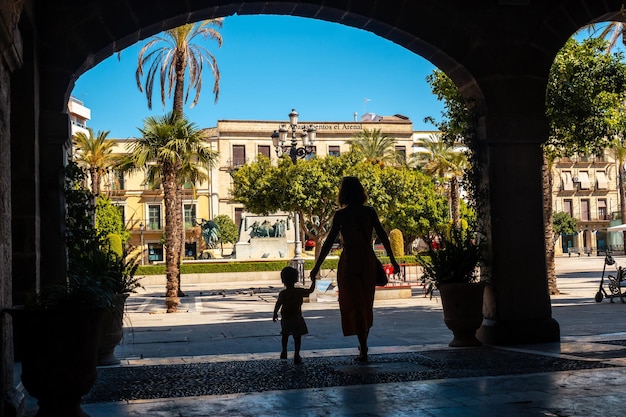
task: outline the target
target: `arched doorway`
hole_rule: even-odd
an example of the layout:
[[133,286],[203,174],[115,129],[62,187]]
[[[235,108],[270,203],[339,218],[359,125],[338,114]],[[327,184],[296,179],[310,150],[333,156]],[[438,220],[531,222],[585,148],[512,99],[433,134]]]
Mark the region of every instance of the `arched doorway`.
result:
[[[559,340],[558,324],[551,317],[550,301],[547,295],[541,195],[541,152],[538,145],[548,137],[544,111],[545,89],[548,70],[559,48],[572,33],[589,22],[622,18],[619,13],[622,3],[616,0],[601,2],[590,0],[539,2],[512,2],[503,0],[477,5],[458,0],[390,1],[383,4],[373,0],[348,3],[317,0],[304,3],[293,1],[257,2],[216,0],[211,2],[158,0],[148,2],[91,0],[80,2],[6,0],[1,7],[4,32],[0,42],[4,56],[0,70],[0,107],[2,203],[0,209],[4,242],[1,248],[6,260],[0,271],[2,306],[10,305],[13,280],[30,289],[41,282],[64,279],[63,204],[59,191],[60,173],[69,136],[69,123],[65,108],[71,88],[78,76],[107,57],[141,39],[186,22],[234,14],[287,14],[331,21],[368,30],[397,43],[428,59],[450,76],[465,97],[474,99],[480,111],[478,138],[484,177],[489,269],[495,292],[490,302],[495,312],[483,335],[495,343],[527,343]],[[8,358],[10,335],[4,330],[2,358]],[[526,232],[520,239],[510,240],[511,230],[522,229]],[[19,178],[21,183],[15,183],[11,192],[11,178]]]

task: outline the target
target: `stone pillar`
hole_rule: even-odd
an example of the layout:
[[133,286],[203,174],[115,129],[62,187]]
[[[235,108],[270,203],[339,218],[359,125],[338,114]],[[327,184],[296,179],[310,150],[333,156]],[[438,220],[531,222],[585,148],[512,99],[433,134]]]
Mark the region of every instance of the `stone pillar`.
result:
[[40,121],[40,199],[42,209],[40,213],[41,237],[41,286],[52,283],[64,282],[66,276],[67,260],[64,235],[65,235],[65,203],[63,190],[64,182],[64,169],[67,164],[69,151],[71,146],[71,134],[69,114],[47,110],[41,112]]
[[12,191],[13,275],[13,305],[25,304],[28,294],[33,294],[40,284],[40,235],[39,214],[40,210],[39,193],[39,140],[38,93],[37,70],[35,66],[36,58],[33,46],[32,32],[24,31],[24,61],[22,67],[14,72],[11,78],[11,155]]
[[547,284],[546,255],[543,224],[542,183],[542,152],[540,146],[541,141],[547,137],[547,124],[544,116],[527,117],[521,116],[489,117],[485,122],[486,139],[482,151],[486,159],[483,168],[488,187],[487,212],[491,223],[487,235],[490,263],[489,268],[494,291],[486,293],[486,302],[496,312],[484,322],[479,332],[480,339],[489,344],[537,343],[559,341],[559,324],[551,317],[551,307]]

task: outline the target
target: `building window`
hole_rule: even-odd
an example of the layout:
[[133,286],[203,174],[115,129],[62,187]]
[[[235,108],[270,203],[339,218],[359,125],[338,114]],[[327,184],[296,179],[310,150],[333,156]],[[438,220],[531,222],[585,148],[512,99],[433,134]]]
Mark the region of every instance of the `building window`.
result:
[[270,146],[266,145],[259,145],[258,148],[258,155],[262,155],[269,159],[270,157]]
[[606,199],[598,199],[597,203],[598,207],[598,219],[601,220],[608,220],[607,206],[607,202]]
[[161,205],[148,205],[148,223],[147,228],[150,230],[162,230],[161,223]]
[[163,245],[159,243],[148,243],[148,261],[151,262],[159,261],[163,261]]
[[340,146],[332,145],[328,147],[328,155],[331,156],[336,157],[340,156]]
[[236,167],[238,167],[244,165],[246,161],[245,150],[245,145],[233,145],[232,148],[232,165]]
[[580,203],[581,219],[581,220],[585,221],[589,221],[591,220],[590,215],[590,200],[588,199],[581,199]]
[[587,171],[579,171],[578,176],[578,180],[580,184],[580,189],[583,190],[589,190],[591,186],[589,175]]
[[117,170],[114,170],[109,178],[110,178],[110,190],[124,190],[125,188],[124,176],[123,173]]
[[608,183],[605,171],[596,171],[596,189],[599,190],[607,190],[608,188]]
[[184,227],[186,228],[190,228],[195,226],[196,224],[196,204],[184,204],[183,206],[184,220]]
[[398,156],[398,160],[401,161],[406,162],[406,146],[396,146],[395,149],[396,153]]
[[234,219],[235,225],[239,228],[241,224],[242,218],[243,208],[235,208],[234,213]]
[[571,171],[563,171],[561,174],[562,183],[562,187],[563,191],[573,191],[574,189],[574,185]]
[[563,212],[567,213],[568,214],[572,217],[573,217],[573,207],[572,200],[570,199],[567,199],[563,200]]

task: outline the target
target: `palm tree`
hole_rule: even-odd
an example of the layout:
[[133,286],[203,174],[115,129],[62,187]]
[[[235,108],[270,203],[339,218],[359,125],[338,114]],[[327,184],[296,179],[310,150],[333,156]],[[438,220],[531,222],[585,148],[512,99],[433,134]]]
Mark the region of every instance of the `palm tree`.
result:
[[356,134],[349,140],[345,142],[350,145],[352,151],[362,155],[363,158],[374,163],[394,163],[398,161],[398,156],[395,147],[397,140],[382,133],[381,129],[375,129],[371,130],[365,129]]
[[108,169],[116,163],[116,157],[113,153],[114,142],[106,139],[110,131],[98,131],[95,137],[91,128],[87,128],[87,133],[81,131],[77,133],[73,139],[75,151],[75,159],[78,165],[88,170],[90,176],[92,193],[96,195],[100,194],[100,187],[101,179]]
[[[149,109],[152,107],[152,98],[155,79],[158,75],[161,92],[161,103],[165,106],[166,96],[170,97],[174,92],[173,109],[176,116],[183,117],[183,103],[187,102],[190,92],[195,90],[195,96],[192,102],[191,107],[197,104],[201,92],[203,71],[205,62],[211,70],[214,80],[213,91],[216,103],[219,97],[220,72],[214,55],[205,47],[192,43],[198,37],[209,38],[217,41],[219,48],[222,44],[222,36],[215,28],[221,28],[223,24],[223,18],[218,18],[185,25],[163,32],[162,36],[155,36],[140,50],[136,75],[136,80],[139,91],[145,91]],[[176,191],[179,204],[176,208],[178,212],[174,218],[176,222],[176,229],[184,237],[175,241],[181,245],[174,249],[183,254],[185,232],[183,219],[182,190],[179,186]],[[143,86],[144,66],[149,66]],[[189,85],[185,93],[185,79],[189,79]],[[185,182],[181,177],[177,184],[182,186]],[[178,266],[178,278],[180,281],[180,267]],[[183,297],[182,291],[179,295]]]
[[419,153],[426,154],[428,159],[423,168],[424,172],[443,178],[449,182],[451,213],[451,217],[453,224],[456,228],[460,227],[460,192],[459,179],[468,167],[468,161],[466,155],[458,150],[452,145],[439,139],[432,134],[429,138],[425,138],[423,144],[427,151]]
[[[185,25],[165,31],[160,35],[152,37],[139,52],[136,74],[136,80],[139,90],[145,92],[149,108],[152,109],[152,97],[155,78],[159,78],[161,94],[161,100],[164,107],[166,103],[166,96],[170,97],[174,92],[173,110],[179,114],[183,115],[183,104],[187,102],[190,92],[195,90],[195,95],[191,107],[198,103],[202,85],[202,75],[206,63],[211,70],[214,79],[213,92],[217,103],[219,91],[220,74],[216,58],[206,47],[192,43],[199,36],[216,40],[220,48],[222,44],[222,36],[215,28],[221,28],[223,24],[223,18],[218,18]],[[186,76],[189,82],[186,93],[184,88]],[[148,67],[143,86],[144,66]]]
[[148,179],[160,180],[164,193],[165,215],[166,275],[166,300],[167,312],[176,312],[179,304],[179,273],[181,238],[176,219],[178,202],[177,191],[179,187],[180,173],[186,165],[193,163],[202,166],[210,166],[215,159],[215,155],[203,140],[203,132],[193,124],[173,111],[159,118],[151,117],[146,118],[143,127],[140,131],[142,136],[129,144],[128,154],[122,165],[125,170],[146,170]]

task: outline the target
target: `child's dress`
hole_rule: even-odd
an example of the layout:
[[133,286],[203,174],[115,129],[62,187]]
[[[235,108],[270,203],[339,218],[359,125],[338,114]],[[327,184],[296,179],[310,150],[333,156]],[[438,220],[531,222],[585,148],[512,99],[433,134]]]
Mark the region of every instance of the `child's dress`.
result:
[[281,291],[278,296],[278,301],[281,305],[281,335],[295,335],[295,336],[308,334],[308,330],[304,319],[302,315],[301,307],[303,303],[303,298],[308,297],[311,291],[303,288],[288,288]]

